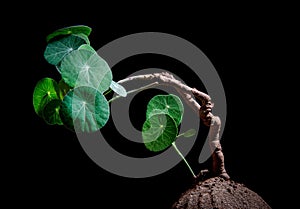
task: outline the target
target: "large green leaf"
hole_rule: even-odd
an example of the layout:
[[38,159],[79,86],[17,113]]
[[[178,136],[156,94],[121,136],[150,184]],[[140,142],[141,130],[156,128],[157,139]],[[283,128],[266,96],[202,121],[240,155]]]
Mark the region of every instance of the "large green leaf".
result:
[[155,114],[146,120],[143,125],[142,130],[142,135],[143,141],[147,149],[148,149],[155,152],[161,151],[165,149],[171,145],[176,139],[178,130],[176,122],[169,115],[165,114]]
[[77,35],[69,35],[59,40],[55,41],[52,42],[47,45],[46,48],[44,52],[44,56],[48,63],[52,64],[53,65],[58,65],[66,55],[75,50],[83,44],[86,44],[86,40],[81,37]]
[[53,99],[46,104],[44,109],[43,110],[43,117],[46,123],[50,125],[63,125],[63,123],[60,117],[60,112],[59,114],[61,103],[62,101],[59,99]]
[[157,95],[152,98],[147,105],[146,118],[150,118],[152,115],[164,113],[170,115],[175,121],[178,126],[181,123],[184,110],[184,107],[179,97],[175,95],[171,94],[167,95]]
[[54,39],[53,38],[60,36],[63,36],[73,34],[83,34],[87,36],[89,36],[92,30],[91,28],[85,25],[75,25],[73,26],[65,27],[57,30],[47,36],[46,39],[47,42],[51,42],[49,41]]
[[107,122],[110,114],[109,105],[106,99],[101,92],[94,88],[86,86],[81,86],[73,89],[68,92],[63,99],[62,104],[60,111],[61,118],[63,122],[68,128],[77,132],[93,132],[98,130],[104,126]]
[[43,110],[49,101],[54,100],[52,99],[57,99],[59,98],[58,94],[59,90],[57,82],[54,79],[46,77],[38,81],[34,89],[33,96],[33,106],[36,113],[41,117],[43,117]]
[[112,72],[107,62],[96,53],[93,53],[93,51],[82,48],[84,49],[75,50],[70,53],[62,60],[61,65],[61,74],[64,80],[70,87],[85,86],[90,86],[96,88],[101,92],[105,91],[109,88],[112,81]]

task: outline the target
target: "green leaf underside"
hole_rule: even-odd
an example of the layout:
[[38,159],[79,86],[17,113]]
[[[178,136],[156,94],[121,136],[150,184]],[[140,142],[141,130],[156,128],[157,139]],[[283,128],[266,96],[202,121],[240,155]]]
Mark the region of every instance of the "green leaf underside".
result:
[[142,135],[143,141],[147,149],[148,149],[155,152],[161,151],[165,149],[171,145],[176,139],[177,134],[178,130],[177,125],[173,118],[168,115],[164,114],[156,114],[147,119],[144,123],[142,129]]
[[126,97],[127,96],[127,92],[125,88],[121,85],[118,83],[114,81],[112,81],[110,85],[110,87],[114,92],[123,97]]
[[60,110],[61,100],[59,99],[54,99],[48,102],[43,110],[43,117],[46,123],[52,125],[63,125],[62,120],[61,121],[59,110]]
[[105,60],[100,57],[97,53],[93,53],[92,51],[84,49],[75,50],[70,53],[62,60],[61,65],[61,73],[62,77],[67,84],[71,87],[85,86],[89,86],[98,89],[101,93],[105,91],[109,88],[112,81],[112,72]]
[[83,44],[86,44],[85,40],[83,38],[76,35],[69,35],[71,36],[67,36],[59,40],[55,41],[52,42],[48,44],[44,52],[44,56],[48,63],[52,64],[53,65],[57,65],[62,61],[65,56],[74,50],[75,50]]
[[58,85],[56,81],[54,79],[50,78],[44,78],[40,80],[39,80],[36,85],[34,89],[33,96],[33,104],[35,112],[41,117],[43,117],[43,110],[49,101],[53,100],[54,99],[58,99]]
[[94,88],[87,86],[81,86],[73,89],[68,92],[63,99],[60,114],[63,122],[68,128],[76,131],[77,132],[93,132],[98,130],[104,126],[107,122],[110,114],[109,105],[106,99],[101,92]]
[[175,121],[178,126],[181,123],[183,115],[184,109],[184,107],[179,97],[175,95],[171,94],[167,95],[157,95],[152,98],[147,105],[146,118],[150,118],[152,115],[164,113],[170,115]]
[[60,36],[68,35],[73,34],[83,34],[87,36],[89,36],[92,30],[90,27],[83,25],[75,25],[73,26],[65,27],[57,30],[50,34],[46,37],[46,41],[48,42],[54,38]]

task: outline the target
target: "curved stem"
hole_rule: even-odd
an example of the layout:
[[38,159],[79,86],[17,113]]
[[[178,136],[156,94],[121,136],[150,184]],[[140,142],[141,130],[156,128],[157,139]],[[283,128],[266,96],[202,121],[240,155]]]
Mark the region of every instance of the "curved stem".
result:
[[112,93],[112,89],[110,89],[103,93],[104,96],[108,95],[111,91]]
[[172,144],[173,147],[179,155],[183,160],[189,169],[192,174],[195,179],[196,177],[196,176],[193,171],[189,164],[186,160],[185,158],[179,150],[176,145],[174,141]]

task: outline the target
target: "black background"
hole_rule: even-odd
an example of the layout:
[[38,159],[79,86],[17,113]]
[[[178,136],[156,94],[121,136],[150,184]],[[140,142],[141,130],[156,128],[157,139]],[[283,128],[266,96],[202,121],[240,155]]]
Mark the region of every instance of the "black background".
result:
[[[172,204],[192,183],[191,175],[183,162],[167,172],[158,176],[141,179],[134,179],[122,177],[112,174],[99,167],[88,157],[79,144],[76,135],[63,127],[46,125],[35,113],[32,104],[32,95],[36,82],[43,77],[59,78],[56,70],[45,61],[43,54],[46,44],[46,36],[55,30],[67,26],[81,24],[90,26],[92,30],[90,37],[91,45],[96,49],[115,39],[137,32],[163,32],[172,34],[185,39],[198,47],[209,59],[219,74],[225,90],[227,103],[227,120],[222,139],[223,150],[225,157],[226,169],[232,179],[245,185],[260,195],[272,208],[276,208],[280,203],[281,199],[275,198],[278,193],[278,183],[273,179],[283,178],[285,173],[286,161],[280,159],[287,157],[280,155],[285,152],[274,148],[285,145],[279,138],[279,132],[283,132],[282,121],[276,107],[281,104],[277,94],[281,89],[282,84],[276,79],[279,73],[273,68],[278,64],[280,42],[274,40],[277,29],[273,30],[276,20],[269,19],[257,20],[250,18],[220,20],[213,22],[192,22],[188,28],[185,22],[171,28],[173,21],[169,20],[160,24],[150,23],[130,25],[130,21],[122,23],[118,21],[107,22],[109,17],[98,15],[59,15],[53,12],[38,15],[26,21],[26,33],[22,37],[27,40],[20,46],[18,51],[26,59],[22,60],[23,66],[19,71],[27,71],[26,76],[31,75],[20,93],[25,98],[22,102],[23,108],[26,108],[22,123],[27,128],[22,132],[29,137],[17,139],[18,145],[16,152],[21,153],[10,165],[13,172],[9,194],[18,197],[18,201],[12,201],[11,205],[21,201],[24,205],[37,206],[49,205],[56,206],[75,206],[79,204],[101,208],[105,205],[112,205],[107,208],[149,208],[164,209],[170,208]],[[119,69],[130,67],[133,71],[149,67],[172,68],[173,72],[180,73],[187,79],[186,83],[203,88],[202,84],[194,81],[189,75],[182,74],[181,67],[186,67],[177,61],[164,57],[148,55],[134,57],[117,66]],[[201,135],[198,140],[199,147],[194,147],[187,157],[195,171],[207,168],[210,164],[210,160],[202,165],[198,163],[201,141]],[[114,74],[114,78],[122,78],[121,74]],[[125,151],[130,152],[132,147],[128,146]],[[22,24],[16,24],[17,28],[23,28]]]

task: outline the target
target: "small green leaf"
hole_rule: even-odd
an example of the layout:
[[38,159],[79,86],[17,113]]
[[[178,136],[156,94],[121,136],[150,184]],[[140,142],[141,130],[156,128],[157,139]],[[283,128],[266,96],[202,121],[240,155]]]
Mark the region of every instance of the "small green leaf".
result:
[[102,59],[97,53],[93,53],[91,50],[81,49],[79,50],[75,50],[71,52],[62,60],[61,65],[61,73],[62,77],[67,84],[71,87],[85,86],[89,86],[98,89],[101,93],[105,91],[109,88],[112,81],[112,72],[109,66],[104,59]]
[[165,149],[171,145],[176,139],[177,134],[178,130],[176,122],[168,115],[166,114],[156,114],[147,119],[144,123],[142,129],[142,137],[145,145],[148,150],[156,152],[161,151]]
[[104,126],[107,122],[110,114],[109,105],[106,99],[101,92],[94,88],[86,86],[81,86],[73,89],[68,92],[63,99],[60,111],[60,115],[63,122],[68,128],[77,132],[93,132],[98,130]]
[[188,138],[194,136],[196,134],[196,130],[194,129],[189,129],[189,130],[181,134],[180,135],[186,138]]
[[121,85],[118,83],[114,81],[112,81],[110,85],[110,87],[114,92],[123,97],[126,97],[127,96],[127,92],[125,88]]
[[146,118],[148,118],[155,114],[160,113],[164,113],[170,115],[175,121],[178,126],[181,123],[183,115],[184,109],[184,107],[179,97],[175,95],[171,94],[167,95],[157,95],[152,98],[147,105]]
[[61,120],[59,111],[60,111],[61,100],[59,99],[54,99],[50,101],[49,101],[45,106],[43,110],[43,117],[46,123],[50,125],[63,125],[62,120]]
[[74,35],[69,35],[71,36],[67,36],[59,40],[55,41],[52,42],[47,45],[45,50],[44,52],[44,56],[47,62],[53,65],[58,65],[66,55],[75,50],[83,44],[86,44],[85,40],[78,36]]
[[59,98],[58,94],[59,90],[57,82],[54,79],[50,78],[44,78],[40,80],[39,80],[36,85],[34,89],[33,96],[33,104],[35,112],[41,117],[43,117],[43,110],[49,101],[54,100],[52,99],[57,99]]
[[92,30],[90,27],[83,25],[75,25],[73,26],[65,27],[57,30],[50,34],[46,37],[46,41],[48,42],[54,38],[59,36],[63,36],[73,34],[83,34],[87,36],[89,36]]

